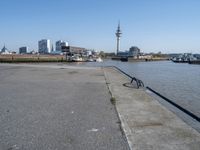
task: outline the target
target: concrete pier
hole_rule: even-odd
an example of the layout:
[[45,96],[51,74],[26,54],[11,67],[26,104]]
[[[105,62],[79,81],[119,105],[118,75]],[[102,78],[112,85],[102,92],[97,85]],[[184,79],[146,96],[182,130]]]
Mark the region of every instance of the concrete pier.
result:
[[125,87],[122,84],[130,82],[130,79],[127,79],[125,75],[118,71],[113,68],[105,68],[104,71],[106,78],[107,85],[108,85],[113,97],[116,99],[116,107],[120,117],[123,129],[126,136],[131,149],[136,150],[195,150],[199,150],[200,146],[200,133],[195,130],[189,126],[179,118],[173,113],[160,104],[157,100],[154,99],[145,92],[144,89],[137,89]]
[[[61,64],[0,64],[0,149],[5,150],[23,150],[27,149],[32,150],[38,149],[45,150],[63,150],[70,149],[74,150],[83,149],[91,150],[95,149],[104,150],[124,150],[128,149],[141,150],[199,150],[200,144],[200,133],[189,126],[174,114],[145,92],[144,89],[136,89],[123,86],[124,83],[131,82],[123,74],[113,68],[101,68],[79,67],[68,66]],[[116,101],[115,106],[110,103],[111,95]]]
[[95,150],[93,149],[106,150],[129,149],[125,136],[122,133],[120,127],[119,120],[114,107],[110,102],[110,97],[103,72],[100,68],[68,67],[50,64],[49,65],[41,64],[30,65],[22,64],[0,64],[0,150]]

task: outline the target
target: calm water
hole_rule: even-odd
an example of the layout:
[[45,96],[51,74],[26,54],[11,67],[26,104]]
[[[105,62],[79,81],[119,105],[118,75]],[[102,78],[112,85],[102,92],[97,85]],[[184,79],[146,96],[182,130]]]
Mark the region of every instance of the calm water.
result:
[[93,62],[83,64],[83,65],[90,66],[116,66],[118,67],[129,74],[136,77],[140,79],[144,82],[145,86],[148,86],[170,99],[199,116],[200,116],[200,65],[193,65],[178,63],[174,63],[169,61],[149,62],[124,62],[108,60],[101,63],[93,63]]

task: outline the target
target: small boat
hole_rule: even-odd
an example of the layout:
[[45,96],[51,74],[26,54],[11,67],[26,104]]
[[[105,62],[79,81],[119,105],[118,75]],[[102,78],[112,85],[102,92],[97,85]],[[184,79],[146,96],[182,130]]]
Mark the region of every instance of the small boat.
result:
[[173,62],[178,63],[188,63],[192,60],[195,60],[196,59],[193,54],[189,53],[186,53],[182,54],[178,56],[171,59]]
[[190,59],[189,64],[200,64],[200,59],[198,60],[191,60]]
[[127,62],[128,61],[128,57],[122,57],[119,59],[123,62]]
[[173,62],[178,63],[189,63],[189,61],[183,60],[172,60]]
[[96,60],[96,62],[103,62],[103,61],[99,56]]
[[87,59],[87,62],[94,62],[95,60],[91,58]]
[[111,58],[113,60],[115,60],[125,62],[129,61],[128,60],[128,57],[116,56]]
[[75,55],[71,57],[71,61],[74,62],[84,62],[85,60],[81,57],[79,55]]

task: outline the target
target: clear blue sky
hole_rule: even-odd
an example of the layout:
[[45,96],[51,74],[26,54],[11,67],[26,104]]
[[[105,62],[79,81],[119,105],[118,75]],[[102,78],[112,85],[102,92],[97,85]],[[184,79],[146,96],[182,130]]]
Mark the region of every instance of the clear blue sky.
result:
[[38,40],[45,38],[50,39],[55,45],[55,41],[60,39],[68,41],[70,45],[77,46],[110,52],[114,52],[116,49],[116,40],[115,33],[119,19],[121,22],[122,35],[121,42],[121,50],[126,50],[133,46],[137,46],[144,52],[156,52],[160,51],[165,52],[187,52],[200,53],[200,0],[0,0],[0,48],[2,48],[5,42],[8,49],[17,50],[21,46],[30,46],[28,48],[37,50]]

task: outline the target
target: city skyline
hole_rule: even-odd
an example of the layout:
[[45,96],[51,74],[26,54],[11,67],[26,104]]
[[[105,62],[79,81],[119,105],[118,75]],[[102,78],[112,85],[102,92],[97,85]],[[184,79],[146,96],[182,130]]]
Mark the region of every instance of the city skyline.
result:
[[200,32],[199,28],[200,22],[200,10],[199,12],[200,1],[196,0],[178,0],[175,2],[172,0],[165,1],[159,0],[155,0],[151,1],[145,0],[138,1],[134,0],[123,0],[97,1],[87,0],[83,1],[79,0],[71,1],[62,0],[56,1],[50,1],[44,0],[40,1],[36,0],[31,0],[27,1],[23,0],[15,0],[11,1],[2,0],[0,3],[1,6],[0,13],[1,22],[0,27],[0,46],[3,47],[4,43],[9,50],[18,50],[19,47],[24,46],[28,46],[30,50],[38,50],[37,42],[41,39],[50,39],[54,44],[57,40],[61,39],[66,41],[73,45],[84,47],[90,49],[103,50],[107,52],[116,52],[116,39],[115,34],[118,24],[118,20],[120,20],[120,24],[123,35],[121,39],[121,51],[127,50],[132,46],[138,46],[144,53],[161,51],[164,53],[182,53],[186,52],[195,53],[200,53],[200,44],[198,44],[200,39]]

